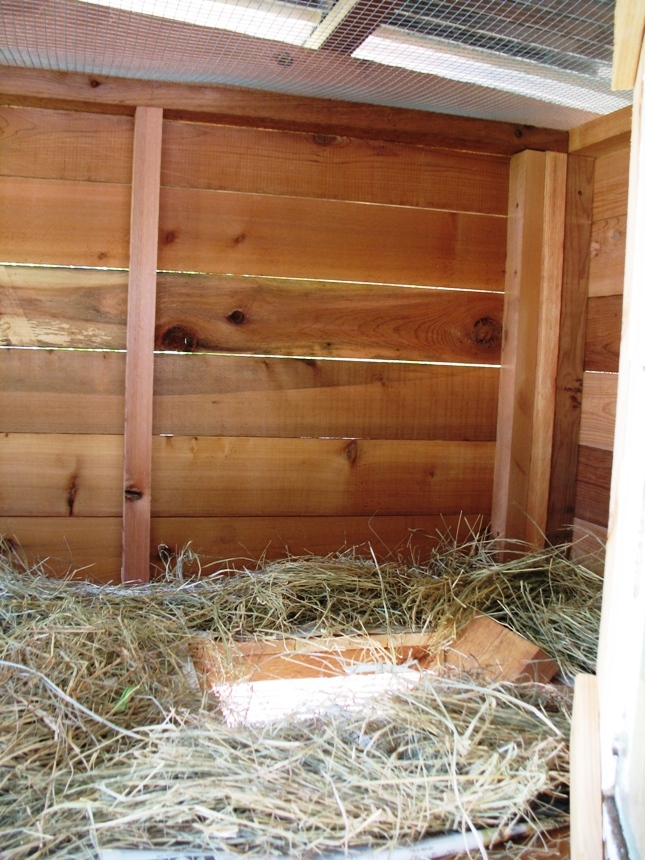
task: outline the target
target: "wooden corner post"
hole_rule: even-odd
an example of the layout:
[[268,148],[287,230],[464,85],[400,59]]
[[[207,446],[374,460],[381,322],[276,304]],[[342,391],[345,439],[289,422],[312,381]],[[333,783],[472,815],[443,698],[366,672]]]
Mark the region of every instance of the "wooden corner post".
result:
[[563,265],[567,156],[561,153],[526,151],[511,157],[504,321],[492,514],[492,527],[494,535],[543,545],[547,519],[554,422]]
[[124,449],[124,484],[122,578],[123,583],[149,582],[150,550],[152,425],[154,343],[161,152],[163,109],[151,107],[137,107],[135,115],[130,240],[130,257],[127,312]]

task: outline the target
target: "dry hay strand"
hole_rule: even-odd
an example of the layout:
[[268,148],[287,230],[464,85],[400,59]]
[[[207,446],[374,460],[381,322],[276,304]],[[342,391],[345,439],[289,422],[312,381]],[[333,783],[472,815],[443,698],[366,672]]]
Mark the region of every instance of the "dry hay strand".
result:
[[191,688],[184,667],[190,640],[202,633],[230,642],[252,636],[353,634],[367,631],[434,630],[438,641],[448,641],[475,611],[487,608],[522,634],[548,616],[552,626],[583,603],[584,646],[577,651],[560,636],[552,653],[569,670],[579,656],[591,661],[599,579],[553,550],[495,565],[491,544],[477,541],[435,553],[425,565],[382,564],[352,556],[292,559],[252,571],[182,581],[170,564],[164,581],[130,589],[48,579],[42,567],[28,569],[7,552],[0,559],[0,840],[5,858],[94,857],[98,846],[222,848],[236,852],[309,854],[361,844],[385,846],[414,841],[427,834],[452,828],[502,827],[521,818],[536,820],[543,810],[541,800],[560,795],[567,783],[568,698],[536,687],[484,686],[471,679],[424,679],[414,690],[308,720],[285,719],[260,727],[228,727]]

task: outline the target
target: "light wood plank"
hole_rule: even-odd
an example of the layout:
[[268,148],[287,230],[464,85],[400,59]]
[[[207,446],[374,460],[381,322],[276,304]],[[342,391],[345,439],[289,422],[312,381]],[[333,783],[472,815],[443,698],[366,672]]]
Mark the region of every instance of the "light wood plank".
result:
[[505,220],[501,217],[333,201],[164,187],[161,194],[159,267],[171,271],[225,272],[233,274],[360,281],[502,290],[505,247]]
[[[311,282],[255,278],[160,274],[157,281],[156,340],[157,349],[260,354],[443,361],[494,364],[499,361],[503,296],[493,293],[414,289],[376,285]],[[16,346],[53,346],[120,349],[125,348],[126,273],[22,267],[0,267],[0,343]]]
[[105,182],[128,184],[132,181],[133,120],[129,117],[92,113],[0,106],[0,174],[6,176]]
[[581,125],[569,130],[569,153],[594,157],[598,157],[629,146],[631,137],[632,106],[628,106],[610,114],[597,117]]
[[6,177],[0,177],[0,233],[3,237],[3,259],[8,262],[72,266],[128,267],[130,186],[105,183]]
[[590,254],[589,287],[589,296],[615,295],[622,294],[623,290],[625,260],[626,216],[621,216],[596,222],[592,226],[592,236]]
[[422,207],[505,216],[508,184],[508,158],[359,139],[329,134],[309,134],[222,126],[205,123],[165,121],[162,163],[162,185],[309,197]]
[[604,575],[605,559],[605,548],[607,540],[607,528],[574,517],[572,536],[571,559],[582,564],[601,575]]
[[617,385],[618,387],[617,374],[585,372],[584,377],[581,410],[580,437],[580,445],[600,448],[613,451],[616,413]]
[[148,582],[149,576],[154,358],[155,313],[161,153],[163,114],[162,108],[137,107],[135,114],[127,323],[125,380],[123,543],[122,582]]
[[632,89],[635,85],[645,26],[645,2],[641,0],[616,0],[614,24],[614,41],[612,89],[617,90]]
[[[358,554],[370,557],[372,549],[379,560],[391,559],[393,553],[407,559],[424,559],[444,536],[461,540],[469,539],[471,528],[477,529],[486,526],[482,519],[474,514],[469,517],[395,517],[345,517],[153,518],[151,522],[151,564],[158,569],[163,567],[158,548],[163,545],[165,551],[176,552],[188,545],[202,556],[204,566],[218,559],[226,566],[254,568],[259,559],[276,560],[290,555],[327,554],[355,548]],[[45,560],[49,571],[60,576],[77,569],[79,577],[101,582],[120,582],[122,530],[121,517],[4,517],[0,518],[0,534],[13,541],[16,548],[16,564],[26,557],[29,564]],[[198,573],[198,568],[186,568],[186,573]],[[204,567],[204,573],[212,572],[216,567]]]
[[589,250],[591,235],[591,217],[593,194],[594,160],[580,156],[570,156],[568,163],[562,299],[555,409],[549,500],[546,534],[549,541],[556,543],[568,540],[574,513],[583,369],[589,269]]
[[[194,356],[158,354],[155,359],[154,434],[234,436],[289,436],[493,441],[495,434],[499,369],[493,368],[256,358],[207,355]],[[123,433],[125,357],[122,353],[8,349],[0,350],[0,432],[114,434]]]
[[629,164],[630,148],[625,148],[596,159],[595,165],[593,214],[594,221],[625,215],[627,211]]
[[567,160],[561,154],[529,152],[513,157],[511,167],[506,295],[504,317],[505,337],[502,352],[492,523],[494,534],[539,544],[543,543],[547,516],[560,316]]
[[[403,6],[403,0],[359,0],[359,3],[352,4],[348,14],[344,16],[341,22],[325,33],[324,29],[318,40],[325,51],[331,51],[351,55],[380,25],[388,23],[395,11]],[[326,25],[328,15],[312,35],[316,36],[318,31]],[[332,10],[336,9],[336,3]]]
[[[487,515],[490,508],[494,442],[291,439],[235,437],[174,437],[153,437],[153,516],[385,516],[457,514],[462,511]],[[4,434],[0,439],[0,514],[4,516],[120,516],[123,437],[44,434]]]
[[[0,89],[5,95],[5,102],[24,103],[26,99],[60,101],[73,108],[75,102],[83,108],[106,109],[117,112],[139,105],[157,106],[180,112],[184,117],[190,114],[206,114],[217,123],[304,131],[426,145],[442,148],[510,155],[526,148],[545,149],[567,152],[568,134],[562,131],[532,127],[515,123],[475,119],[425,111],[399,109],[337,100],[310,98],[236,87],[186,85],[75,73],[62,74],[51,71],[5,67]],[[78,4],[67,4],[69,27]],[[356,76],[361,74],[359,65],[351,62],[350,66]],[[236,40],[236,34],[226,33],[230,43]],[[300,54],[304,60],[310,52],[303,48]],[[257,39],[249,39],[251,43],[257,52]],[[275,43],[271,43],[275,63]],[[199,35],[211,38],[208,32]]]
[[586,446],[580,446],[577,467],[577,477],[575,507],[575,518],[607,528],[609,509],[609,500],[613,459],[613,452]]
[[621,332],[623,299],[622,295],[612,295],[610,296],[590,298],[588,303],[585,354],[585,370],[603,372],[617,372],[621,345]]
[[571,770],[571,860],[603,860],[604,855],[602,833],[602,798],[601,793],[599,715],[598,685],[596,675],[576,675],[570,742]]

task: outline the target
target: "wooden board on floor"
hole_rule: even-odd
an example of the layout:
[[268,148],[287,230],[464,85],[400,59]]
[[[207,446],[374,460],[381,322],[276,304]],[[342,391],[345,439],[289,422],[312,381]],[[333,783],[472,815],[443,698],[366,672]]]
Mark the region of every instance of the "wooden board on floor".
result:
[[[153,434],[233,436],[289,436],[492,441],[495,437],[499,369],[491,367],[451,366],[260,358],[237,356],[157,354],[155,360]],[[119,434],[123,432],[124,353],[60,350],[0,349],[0,432],[43,433]]]
[[585,351],[585,370],[601,372],[614,373],[618,371],[622,322],[622,294],[590,298],[588,303]]
[[578,477],[576,491],[575,514],[577,519],[589,521],[600,526],[606,527],[608,522],[610,485],[613,457],[612,452],[580,445],[577,471]]
[[[497,293],[407,288],[382,285],[218,276],[158,274],[155,347],[160,350],[333,357],[394,359],[495,364],[499,362],[503,297]],[[0,312],[3,320],[0,343],[15,346],[48,346],[111,349],[124,349],[127,294],[127,273],[77,269],[17,267],[0,267]]]
[[622,294],[624,277],[626,241],[626,214],[595,222],[592,227],[589,281],[589,296],[601,296]]
[[[343,516],[456,514],[463,510],[489,513],[495,442],[292,439],[233,437],[171,437],[153,438],[152,515],[158,516]],[[121,513],[123,437],[44,434],[4,434],[0,439],[0,515],[9,516],[117,516]]]
[[613,451],[616,414],[616,406],[618,379],[618,374],[585,372],[584,377],[581,410],[580,445],[600,448]]

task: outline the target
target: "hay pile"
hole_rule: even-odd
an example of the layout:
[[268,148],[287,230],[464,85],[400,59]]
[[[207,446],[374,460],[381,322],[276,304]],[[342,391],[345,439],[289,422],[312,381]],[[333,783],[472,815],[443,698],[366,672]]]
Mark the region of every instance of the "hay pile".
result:
[[360,710],[326,713],[309,720],[286,719],[258,727],[229,727],[189,684],[184,671],[188,645],[197,632],[222,638],[432,629],[443,643],[478,610],[487,609],[556,657],[565,674],[592,664],[598,626],[600,579],[553,550],[496,566],[491,545],[477,541],[436,553],[425,566],[383,565],[353,557],[290,560],[266,566],[262,571],[181,581],[178,577],[185,555],[169,565],[164,582],[130,589],[48,579],[41,570],[18,570],[10,553],[0,557],[0,837],[3,858],[95,857],[98,847],[187,847],[264,855],[285,852],[300,856],[358,845],[392,846],[445,830],[503,826],[524,818],[547,827],[551,800],[566,791],[569,696],[537,687],[483,686],[468,678],[424,679],[415,689],[363,705]]

